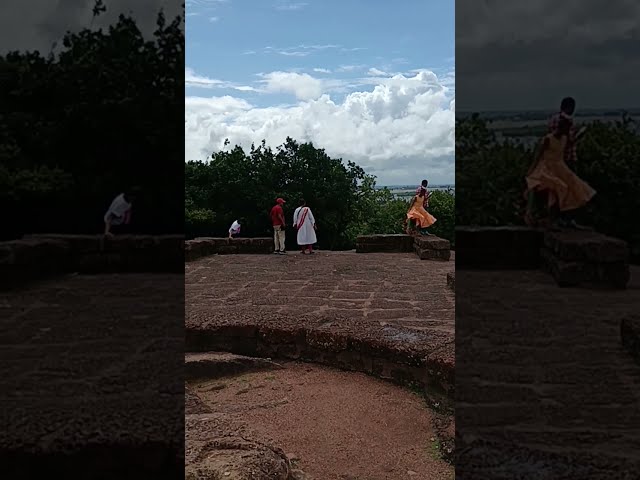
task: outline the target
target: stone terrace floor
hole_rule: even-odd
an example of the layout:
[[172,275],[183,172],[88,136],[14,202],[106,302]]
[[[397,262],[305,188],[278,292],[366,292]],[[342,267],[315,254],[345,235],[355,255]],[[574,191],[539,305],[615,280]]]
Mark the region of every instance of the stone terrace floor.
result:
[[287,256],[267,255],[246,255],[210,256],[186,264],[186,286],[187,324],[197,323],[201,319],[212,321],[243,317],[268,323],[270,314],[294,318],[319,316],[330,321],[334,316],[340,322],[352,320],[380,325],[393,325],[426,332],[433,331],[450,334],[453,341],[455,329],[455,295],[447,286],[446,274],[455,270],[454,256],[449,262],[419,260],[415,254],[358,254],[351,252],[316,252],[315,256],[303,256],[298,253],[291,253]]
[[589,290],[585,288],[559,288],[548,274],[535,271],[456,271],[456,415],[458,463],[457,476],[462,479],[497,480],[516,478],[509,470],[516,467],[521,474],[517,478],[554,479],[563,478],[616,479],[639,478],[640,466],[640,367],[622,347],[620,337],[620,320],[640,311],[640,268],[632,267],[632,279],[626,291]]
[[115,445],[122,441],[131,448],[160,444],[180,454],[183,426],[183,356],[166,353],[182,351],[184,343],[184,276],[169,274],[130,274],[126,275],[70,275],[32,285],[28,288],[0,292],[0,406],[3,412],[10,412],[0,426],[0,450],[24,449],[51,453],[72,452],[86,443]]

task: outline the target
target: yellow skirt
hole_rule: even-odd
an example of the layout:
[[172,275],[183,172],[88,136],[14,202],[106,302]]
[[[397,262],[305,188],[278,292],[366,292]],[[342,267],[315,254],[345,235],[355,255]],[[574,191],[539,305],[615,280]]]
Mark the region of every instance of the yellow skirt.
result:
[[582,207],[588,203],[595,195],[596,191],[574,173],[563,163],[556,162],[552,163],[541,162],[526,178],[527,186],[527,192],[534,191],[544,191],[548,193],[548,206],[551,207],[555,205],[562,211],[571,211]]
[[413,220],[416,222],[416,226],[421,229],[430,227],[438,220],[431,215],[421,206],[414,206],[408,211],[407,216],[408,221]]

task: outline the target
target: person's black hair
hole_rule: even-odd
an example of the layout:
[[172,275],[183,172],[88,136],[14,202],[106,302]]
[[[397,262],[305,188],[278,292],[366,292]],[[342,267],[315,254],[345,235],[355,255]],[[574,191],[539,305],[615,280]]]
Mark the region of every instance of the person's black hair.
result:
[[560,107],[561,111],[565,112],[569,114],[573,114],[574,111],[576,106],[576,102],[574,98],[572,97],[566,97],[562,99]]
[[428,180],[424,179],[423,181],[422,179],[421,185],[424,187],[428,186]]
[[301,198],[299,202],[300,207],[301,206],[305,206],[306,204],[306,203],[305,199],[303,199]]

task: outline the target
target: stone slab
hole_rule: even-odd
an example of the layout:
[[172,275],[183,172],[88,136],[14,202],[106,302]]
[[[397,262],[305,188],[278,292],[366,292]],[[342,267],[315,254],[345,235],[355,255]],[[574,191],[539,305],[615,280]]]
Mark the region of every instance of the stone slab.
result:
[[581,261],[593,263],[615,263],[628,262],[629,258],[629,249],[627,243],[622,240],[604,235],[593,231],[564,231],[562,232],[546,232],[544,236],[544,246],[548,249],[557,257],[566,261]]
[[456,262],[457,268],[486,269],[490,270],[497,269],[537,269],[540,265],[539,251],[543,244],[544,231],[527,227],[509,226],[496,227],[476,226],[458,226],[456,230],[456,249],[457,255]]
[[267,359],[243,356],[217,352],[208,352],[204,353],[189,353],[185,355],[185,380],[192,380],[206,378],[218,378],[235,375],[252,371],[265,370],[270,370],[282,368],[280,365]]
[[433,235],[426,235],[424,236],[418,236],[414,237],[414,247],[417,249],[442,250],[451,251],[451,245],[450,241]]
[[437,260],[446,261],[450,260],[451,254],[451,250],[435,250],[427,248],[418,248],[416,247],[415,251],[418,257],[422,260]]
[[412,236],[404,234],[391,234],[389,235],[366,235],[358,236],[356,240],[356,253],[407,253],[413,251],[414,238]]
[[567,287],[572,286],[579,286],[585,284],[608,286],[619,289],[625,289],[630,279],[630,269],[628,264],[623,262],[605,263],[600,264],[591,262],[581,261],[567,261],[557,257],[549,248],[542,248],[540,254],[543,264],[543,268],[553,276],[559,286]]
[[267,237],[247,238],[234,238],[234,239],[214,237],[199,237],[193,240],[189,240],[185,242],[185,261],[189,262],[204,257],[212,255],[255,254],[269,254],[273,253],[274,247],[273,239]]

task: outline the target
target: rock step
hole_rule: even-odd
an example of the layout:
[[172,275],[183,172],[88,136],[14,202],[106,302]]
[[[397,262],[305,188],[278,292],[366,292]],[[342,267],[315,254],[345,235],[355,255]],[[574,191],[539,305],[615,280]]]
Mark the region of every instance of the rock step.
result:
[[630,279],[630,272],[629,265],[623,262],[607,263],[600,263],[580,261],[569,261],[559,258],[555,255],[547,248],[542,248],[540,253],[544,269],[552,275],[559,286],[565,287],[578,286],[585,284],[608,286],[617,289],[625,289]]
[[268,359],[238,355],[224,352],[208,352],[206,353],[187,353],[185,356],[185,380],[193,380],[207,378],[217,378],[235,375],[252,371],[278,369],[282,368],[282,366]]
[[629,250],[626,242],[592,231],[577,231],[546,232],[544,236],[544,246],[541,250],[541,258],[545,269],[550,272],[558,284],[562,286],[578,286],[582,284],[592,284],[609,286],[620,289],[624,289],[630,280],[629,259]]
[[449,241],[435,236],[414,236],[402,234],[395,234],[391,235],[366,235],[357,237],[356,244],[356,253],[406,253],[415,252],[421,260],[441,260],[448,261],[450,258],[450,252],[451,246]]
[[427,236],[419,236],[414,238],[414,250],[421,260],[438,260],[449,261],[451,254],[451,246],[449,241],[432,235]]
[[456,266],[460,268],[499,269],[537,269],[540,265],[539,251],[543,244],[544,231],[527,227],[509,226],[495,227],[473,226],[461,226],[456,228]]
[[356,242],[356,253],[409,253],[414,251],[414,237],[404,234],[392,234],[388,235],[362,235],[357,237]]
[[233,238],[235,239],[212,237],[199,237],[193,240],[189,240],[185,242],[185,261],[192,261],[205,256],[213,255],[242,254],[271,254],[274,249],[273,239],[268,237],[248,238]]
[[622,240],[604,235],[593,231],[565,231],[561,232],[546,232],[544,236],[544,245],[553,255],[561,260],[572,262],[576,261],[594,263],[627,263],[629,258],[629,249],[627,243]]

